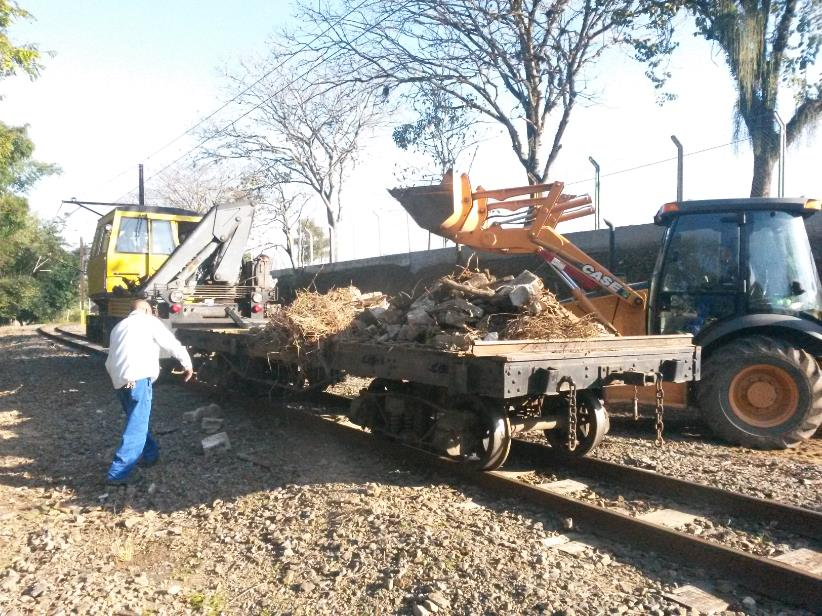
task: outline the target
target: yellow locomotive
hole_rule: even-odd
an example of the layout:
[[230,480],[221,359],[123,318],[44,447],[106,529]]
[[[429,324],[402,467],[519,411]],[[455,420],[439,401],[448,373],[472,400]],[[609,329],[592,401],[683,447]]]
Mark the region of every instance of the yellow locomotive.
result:
[[187,325],[210,324],[244,324],[244,319],[261,320],[269,303],[276,297],[275,281],[270,279],[268,258],[264,256],[244,263],[243,257],[253,218],[253,205],[246,202],[217,204],[205,215],[178,208],[143,206],[119,206],[100,218],[90,252],[87,269],[89,296],[97,306],[99,312],[88,317],[86,329],[88,338],[106,344],[112,327],[129,313],[131,302],[137,297],[148,299],[155,307],[155,312],[171,328]]

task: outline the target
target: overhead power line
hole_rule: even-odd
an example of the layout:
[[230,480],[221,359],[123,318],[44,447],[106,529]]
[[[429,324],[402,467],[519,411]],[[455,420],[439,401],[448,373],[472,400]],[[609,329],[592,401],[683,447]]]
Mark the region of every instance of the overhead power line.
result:
[[[667,158],[654,161],[600,175],[600,178],[609,177],[631,172],[669,162],[676,161],[677,156]],[[743,142],[750,141],[750,138],[745,138],[687,153],[683,156],[688,157],[704,153],[710,151],[723,148]],[[567,186],[588,182],[595,180],[595,176],[587,178],[564,183]]]
[[[193,153],[211,139],[211,137],[207,137],[178,157],[144,180],[148,182]],[[289,87],[304,77],[317,67],[321,62],[331,59],[342,52],[338,51],[327,57],[324,53],[310,66],[304,71],[286,83],[283,88]],[[270,101],[277,93],[275,92],[247,110],[220,128],[218,132],[222,132],[233,124],[241,120]],[[374,28],[378,24],[375,24],[362,32],[351,40],[350,44],[354,43]],[[337,23],[365,4],[368,0],[365,1],[347,13],[346,16],[340,18]],[[315,39],[321,35],[317,35]]]
[[[141,160],[148,161],[171,146],[214,117],[286,64],[291,56],[289,56],[273,67],[252,83],[216,109],[162,146]],[[295,53],[303,51],[325,34],[338,25],[356,11],[366,4],[370,0],[363,1],[310,40],[302,44]],[[101,187],[105,186],[134,170],[130,168],[122,171],[104,182]],[[195,150],[208,140],[204,140],[197,146],[150,177],[154,177]],[[308,72],[292,80],[288,85],[292,84]],[[248,114],[244,114],[227,125],[228,126]],[[313,65],[309,70],[313,70]]]

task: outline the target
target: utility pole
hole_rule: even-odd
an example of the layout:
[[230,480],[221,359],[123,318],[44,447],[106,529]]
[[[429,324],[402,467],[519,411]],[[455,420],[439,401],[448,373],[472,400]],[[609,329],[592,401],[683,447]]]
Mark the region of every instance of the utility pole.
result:
[[683,201],[684,177],[684,150],[682,144],[675,135],[671,135],[671,139],[677,149],[677,202]]
[[778,177],[778,197],[780,198],[784,197],[785,181],[786,151],[786,126],[778,112],[774,111],[775,118],[779,127],[779,154]]
[[377,229],[378,251],[378,255],[382,257],[381,236],[381,220],[379,214],[376,210],[371,210],[376,219],[377,223]]
[[80,287],[79,291],[80,299],[80,324],[85,327],[86,321],[86,275],[87,271],[86,262],[85,245],[82,237],[81,236],[79,247],[80,269]]
[[141,207],[145,206],[144,180],[144,169],[143,164],[139,164],[138,169],[139,169],[138,174],[138,191],[139,195],[138,202]]
[[589,156],[589,161],[593,166],[595,170],[595,190],[594,197],[595,219],[595,229],[599,230],[601,225],[600,224],[601,217],[600,208],[600,166],[596,160],[591,156]]

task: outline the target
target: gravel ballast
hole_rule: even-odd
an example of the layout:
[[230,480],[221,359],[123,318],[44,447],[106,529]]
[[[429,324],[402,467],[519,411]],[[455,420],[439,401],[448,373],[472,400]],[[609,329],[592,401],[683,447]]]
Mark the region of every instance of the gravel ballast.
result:
[[[681,585],[699,583],[731,603],[728,613],[802,613],[654,555],[636,552],[617,541],[595,541],[581,529],[568,531],[564,519],[462,486],[452,479],[308,431],[298,414],[265,401],[217,399],[231,450],[206,457],[202,452],[203,427],[199,421],[184,421],[183,414],[214,401],[170,382],[156,385],[153,426],[161,447],[161,462],[141,471],[141,481],[129,487],[107,488],[102,481],[120,432],[123,418],[100,359],[74,353],[43,339],[31,330],[0,329],[0,614],[389,614],[498,614],[521,613],[574,614],[687,614],[687,609],[662,596]],[[761,455],[710,443],[654,449],[651,435],[628,432],[604,443],[597,454],[623,463],[632,458],[695,474],[700,459],[713,485],[753,487],[757,477],[769,477],[759,490],[785,484],[785,496],[800,494],[797,504],[820,506],[812,482],[820,477],[820,465],[783,454]],[[561,533],[591,545],[575,555],[548,546]]]

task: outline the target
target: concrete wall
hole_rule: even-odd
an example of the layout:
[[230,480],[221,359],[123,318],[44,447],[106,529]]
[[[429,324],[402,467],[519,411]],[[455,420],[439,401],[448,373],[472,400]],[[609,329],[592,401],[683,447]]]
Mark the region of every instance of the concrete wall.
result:
[[[321,292],[337,287],[353,284],[365,292],[378,290],[391,294],[410,289],[417,285],[425,285],[450,272],[459,264],[471,263],[500,276],[511,274],[515,275],[527,268],[542,276],[551,289],[563,290],[543,261],[537,255],[504,255],[478,252],[465,248],[458,252],[454,246],[435,250],[390,255],[336,263],[310,266],[297,271],[286,269],[276,271],[272,274],[278,278],[282,297],[287,298],[297,289],[312,286]],[[664,228],[651,224],[643,224],[616,228],[616,245],[617,263],[614,272],[622,275],[631,283],[650,279]],[[569,233],[566,237],[607,267],[609,237],[608,230]],[[818,214],[805,221],[818,267],[822,272],[822,214]]]

